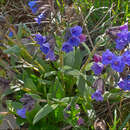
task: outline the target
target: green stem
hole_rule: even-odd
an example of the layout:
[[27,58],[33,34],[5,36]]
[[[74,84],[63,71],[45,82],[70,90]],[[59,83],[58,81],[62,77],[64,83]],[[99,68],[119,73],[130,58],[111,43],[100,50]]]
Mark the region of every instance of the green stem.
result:
[[[63,68],[63,63],[64,65],[63,60],[63,53],[64,52],[60,51],[60,65],[61,71]],[[65,89],[64,80],[64,76],[63,72],[61,72],[61,78],[63,89]]]

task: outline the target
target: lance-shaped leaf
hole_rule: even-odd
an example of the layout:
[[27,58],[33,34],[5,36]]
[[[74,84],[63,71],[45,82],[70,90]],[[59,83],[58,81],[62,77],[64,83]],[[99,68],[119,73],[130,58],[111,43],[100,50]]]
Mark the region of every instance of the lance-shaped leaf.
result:
[[51,105],[47,104],[42,108],[41,108],[37,114],[35,116],[33,120],[33,124],[36,124],[38,121],[46,116],[55,109],[57,108],[58,104],[55,104]]

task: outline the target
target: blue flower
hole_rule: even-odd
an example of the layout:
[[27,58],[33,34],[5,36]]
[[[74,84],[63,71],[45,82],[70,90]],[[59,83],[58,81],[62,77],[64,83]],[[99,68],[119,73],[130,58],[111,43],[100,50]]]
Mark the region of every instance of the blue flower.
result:
[[42,44],[40,47],[40,49],[45,55],[48,54],[49,50],[50,50],[50,46],[49,43],[44,43],[46,44]]
[[125,65],[125,63],[122,56],[117,56],[115,54],[112,60],[111,67],[112,69],[117,71],[118,72],[123,72]]
[[62,51],[63,51],[67,53],[70,53],[68,52],[73,51],[73,49],[72,45],[67,42],[64,42],[62,46]]
[[36,0],[28,2],[28,4],[31,9],[33,14],[35,14],[37,12],[38,8],[36,7],[37,3],[35,2],[38,0]]
[[41,45],[46,42],[46,37],[41,35],[42,34],[36,34],[34,40],[38,42],[36,43]]
[[115,40],[116,44],[116,49],[121,50],[123,50],[125,48],[126,42],[124,42],[124,41],[120,39],[117,39]]
[[102,63],[106,65],[109,64],[113,63],[112,62],[112,59],[114,55],[111,51],[110,52],[108,48],[102,55]]
[[97,75],[101,74],[102,71],[104,67],[105,66],[101,63],[95,63],[95,61],[91,68],[94,72],[95,75]]
[[25,119],[26,117],[26,108],[21,108],[23,109],[18,109],[16,113],[17,113],[20,117]]
[[125,48],[125,47],[128,43],[128,36],[129,32],[127,31],[122,31],[119,33],[117,33],[117,39],[115,40],[116,44],[116,49],[117,49],[121,50]]
[[77,47],[80,43],[80,39],[77,37],[73,36],[68,40],[68,44],[69,42],[72,46],[76,46]]
[[8,35],[10,38],[13,37],[13,32],[11,30]]
[[35,14],[37,12],[38,8],[37,7],[33,7],[35,8],[32,8],[32,13]]
[[45,14],[43,13],[40,14],[40,16],[39,14],[37,18],[34,18],[37,23],[40,24],[42,20],[46,18]]
[[126,90],[130,91],[130,79],[126,79],[128,78],[124,79],[124,80],[119,82],[118,85],[119,87],[125,91],[128,91]]
[[92,94],[92,99],[95,99],[97,101],[103,101],[103,98],[101,92],[98,90],[96,90],[96,92]]
[[128,43],[130,43],[130,30],[127,35],[128,35]]
[[122,55],[125,62],[125,65],[126,63],[129,67],[130,65],[130,51],[128,50],[124,52],[123,55]]
[[33,8],[36,4],[36,1],[32,1],[28,2],[28,5],[31,7],[29,8]]
[[73,26],[75,27],[70,28],[70,33],[71,31],[72,36],[79,36],[82,32],[82,27],[78,26]]
[[54,51],[53,50],[49,50],[49,51],[46,56],[46,59],[48,59],[52,61],[55,61],[56,59],[54,53]]

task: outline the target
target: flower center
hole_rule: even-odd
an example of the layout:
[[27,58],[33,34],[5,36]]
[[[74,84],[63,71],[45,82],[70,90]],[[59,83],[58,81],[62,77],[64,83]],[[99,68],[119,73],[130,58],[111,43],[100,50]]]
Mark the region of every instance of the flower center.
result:
[[108,60],[112,60],[112,56],[108,56]]
[[119,62],[115,61],[114,63],[116,66],[119,65]]

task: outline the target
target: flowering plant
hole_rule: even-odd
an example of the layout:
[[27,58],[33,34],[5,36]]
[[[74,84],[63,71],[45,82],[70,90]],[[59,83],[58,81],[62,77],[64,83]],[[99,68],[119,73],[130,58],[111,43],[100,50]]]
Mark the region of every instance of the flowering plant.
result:
[[[110,10],[108,7],[98,8],[94,4],[87,6],[88,13],[82,11],[87,7],[84,7],[84,2],[74,1],[73,7],[80,19],[74,23],[65,20],[66,17],[64,7],[66,3],[57,1],[56,3],[59,8],[59,13],[55,11],[54,4],[51,0],[48,4],[43,4],[43,0],[30,0],[27,8],[34,17],[33,19],[37,25],[42,27],[43,31],[32,33],[31,30],[25,25],[20,24],[17,28],[7,22],[9,30],[5,40],[9,45],[4,47],[4,53],[8,55],[10,60],[8,64],[2,60],[2,67],[12,72],[14,76],[10,84],[9,93],[14,94],[15,100],[8,100],[7,104],[9,112],[15,115],[17,123],[22,128],[26,123],[29,130],[38,129],[45,129],[47,130],[65,128],[69,125],[69,128],[80,129],[95,129],[98,127],[93,125],[97,118],[103,118],[97,114],[98,105],[107,104],[105,111],[109,111],[106,121],[111,118],[112,122],[109,124],[119,125],[115,115],[114,120],[111,113],[112,103],[117,104],[112,108],[115,110],[117,105],[121,104],[121,101],[129,98],[130,84],[130,77],[129,73],[130,61],[130,52],[129,48],[130,40],[130,31],[128,31],[128,23],[123,24],[122,20],[119,26],[110,27],[110,24],[104,26],[105,22],[102,20],[98,24],[93,26],[93,30],[91,31],[90,19],[93,17],[92,14],[98,14],[103,9],[102,15],[104,16],[104,12],[110,14],[106,17],[102,18],[108,21],[111,17],[111,12],[114,8],[112,3]],[[47,25],[42,25],[46,20],[49,21]],[[125,120],[120,114],[121,118],[120,123]],[[63,13],[65,16],[62,18]],[[2,95],[3,98],[6,95]]]

